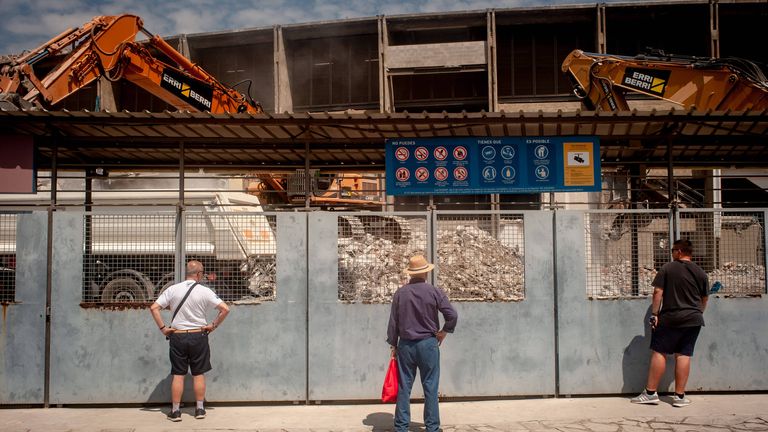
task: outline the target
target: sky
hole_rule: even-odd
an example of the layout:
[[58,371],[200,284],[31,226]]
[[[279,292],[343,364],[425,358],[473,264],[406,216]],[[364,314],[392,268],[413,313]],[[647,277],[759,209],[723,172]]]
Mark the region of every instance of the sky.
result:
[[102,0],[0,0],[0,54],[18,53],[35,48],[68,28],[78,27],[99,15],[117,15],[125,13],[137,15],[143,19],[145,28],[154,34],[166,37],[172,35],[268,27],[279,25],[389,15],[511,8],[565,4],[594,3],[587,0]]

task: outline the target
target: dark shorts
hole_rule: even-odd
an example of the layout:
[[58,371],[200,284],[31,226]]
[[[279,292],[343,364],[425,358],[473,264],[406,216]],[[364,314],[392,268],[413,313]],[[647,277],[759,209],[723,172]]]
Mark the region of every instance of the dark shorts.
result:
[[653,331],[651,341],[651,349],[662,354],[679,354],[687,356],[693,356],[695,344],[701,328],[700,326],[692,327],[685,327],[679,328],[662,326]]
[[212,369],[210,362],[210,350],[208,342],[208,334],[203,332],[197,333],[190,333],[170,334],[169,352],[172,369],[170,374],[177,375],[186,375],[189,369],[193,376],[204,374]]

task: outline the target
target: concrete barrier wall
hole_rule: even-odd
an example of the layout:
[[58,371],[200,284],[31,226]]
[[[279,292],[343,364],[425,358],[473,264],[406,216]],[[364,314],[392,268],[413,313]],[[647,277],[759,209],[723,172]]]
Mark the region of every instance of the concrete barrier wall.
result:
[[16,288],[15,303],[2,305],[2,321],[0,329],[0,404],[42,404],[44,400],[45,332],[45,319],[47,272],[47,262],[48,216],[45,211],[18,215],[16,238],[24,241],[17,241],[16,256]]
[[[561,395],[635,393],[642,391],[646,381],[650,355],[650,327],[646,324],[650,315],[651,297],[615,300],[589,300],[586,293],[584,230],[584,212],[558,211],[555,217],[556,254],[558,291],[559,390]],[[728,298],[712,296],[704,316],[706,324],[700,335],[692,362],[688,389],[692,391],[723,391],[768,390],[768,376],[765,372],[765,360],[768,356],[768,334],[765,323],[768,318],[768,305],[764,294],[761,298]],[[660,386],[662,390],[673,390],[673,364],[670,360]]]

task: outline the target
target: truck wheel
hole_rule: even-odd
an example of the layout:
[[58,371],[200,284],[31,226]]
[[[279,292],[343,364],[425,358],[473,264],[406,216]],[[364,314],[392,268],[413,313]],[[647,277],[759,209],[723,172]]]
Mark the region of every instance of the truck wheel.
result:
[[109,280],[102,291],[101,300],[104,303],[143,303],[148,301],[152,297],[153,287],[151,281],[138,271],[126,269],[115,272],[109,275],[107,279]]
[[176,283],[175,278],[175,274],[172,272],[166,274],[159,280],[157,284],[158,290],[156,294],[156,298],[160,296],[166,289]]

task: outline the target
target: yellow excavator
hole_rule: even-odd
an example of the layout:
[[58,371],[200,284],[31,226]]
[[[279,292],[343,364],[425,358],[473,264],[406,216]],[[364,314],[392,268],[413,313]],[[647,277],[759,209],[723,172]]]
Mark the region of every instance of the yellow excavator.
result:
[[709,58],[669,55],[659,50],[652,50],[648,53],[634,57],[592,53],[574,49],[562,63],[562,70],[571,80],[575,95],[580,98],[587,109],[601,111],[613,111],[630,110],[626,97],[627,93],[638,93],[673,103],[685,109],[708,110],[762,110],[768,108],[768,82],[765,71],[755,62],[738,58]]

